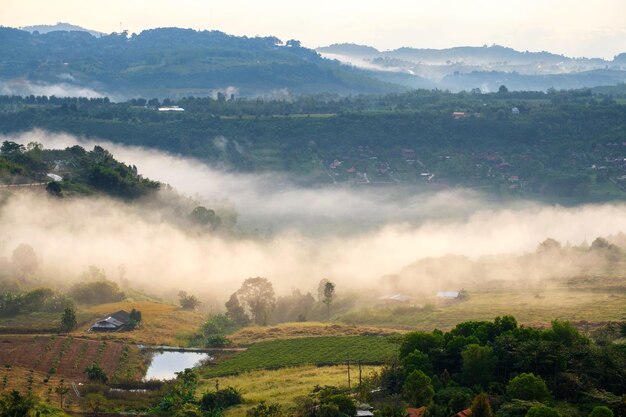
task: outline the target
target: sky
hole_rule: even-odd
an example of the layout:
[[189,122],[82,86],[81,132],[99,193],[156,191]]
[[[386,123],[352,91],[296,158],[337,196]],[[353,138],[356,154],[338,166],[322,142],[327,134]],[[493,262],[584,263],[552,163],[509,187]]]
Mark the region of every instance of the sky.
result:
[[576,57],[599,57],[611,59],[614,55],[626,51],[626,0],[384,0],[263,0],[63,0],[0,0],[0,25],[18,27],[36,24],[50,24],[66,22],[108,33],[122,29],[137,33],[148,28],[172,26],[199,29],[214,29],[235,35],[260,36],[276,36],[283,40],[298,39],[306,46],[314,48],[334,43],[348,42],[371,45],[382,50],[401,47],[436,48],[498,44],[521,50],[539,51],[544,50]]

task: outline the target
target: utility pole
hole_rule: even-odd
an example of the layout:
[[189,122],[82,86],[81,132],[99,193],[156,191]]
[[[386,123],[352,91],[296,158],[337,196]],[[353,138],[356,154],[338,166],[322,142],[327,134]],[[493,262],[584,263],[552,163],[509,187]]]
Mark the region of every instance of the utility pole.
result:
[[362,382],[362,371],[361,360],[358,361],[359,373],[359,386],[361,386]]
[[350,366],[350,362],[349,355],[347,360],[348,374],[348,385],[349,391],[351,388],[351,381]]

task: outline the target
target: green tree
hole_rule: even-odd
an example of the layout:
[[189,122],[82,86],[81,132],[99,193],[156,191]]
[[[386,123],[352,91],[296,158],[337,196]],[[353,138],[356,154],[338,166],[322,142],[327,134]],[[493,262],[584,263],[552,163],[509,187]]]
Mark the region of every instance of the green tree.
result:
[[551,395],[543,379],[531,373],[523,373],[511,379],[507,385],[506,390],[507,396],[511,399],[518,399],[531,401],[534,400],[541,402],[545,402],[551,399]]
[[420,370],[427,374],[432,374],[432,366],[428,355],[416,349],[416,350],[404,358],[402,362],[406,373],[409,374],[415,370]]
[[414,370],[407,376],[402,389],[404,398],[405,398],[411,407],[418,407],[430,405],[434,394],[434,390],[430,378],[425,373],[420,370]]
[[504,85],[501,85],[498,89],[498,93],[500,94],[507,93],[509,92],[508,88]]
[[479,393],[474,399],[471,406],[472,417],[493,417],[493,412],[490,403],[488,395],[485,393]]
[[68,385],[65,384],[64,379],[61,379],[58,385],[54,388],[55,393],[59,396],[61,409],[65,408],[65,397],[69,392],[70,389]]
[[561,414],[554,408],[543,405],[537,405],[539,406],[534,406],[529,409],[525,417],[561,417]]
[[613,417],[613,413],[611,409],[605,406],[597,406],[590,412],[589,417]]
[[462,367],[463,377],[467,384],[470,385],[480,384],[484,387],[493,380],[493,376],[495,372],[496,364],[497,359],[493,353],[492,348],[487,346],[481,346],[477,344],[469,344],[461,354],[463,363]]
[[34,406],[34,399],[29,396],[24,396],[14,389],[11,392],[0,396],[0,416],[15,417],[28,417]]
[[61,322],[61,331],[65,332],[69,332],[75,328],[77,324],[77,322],[75,310],[71,307],[66,307],[62,313]]
[[94,363],[83,370],[87,374],[89,381],[96,381],[106,383],[108,379],[107,375],[101,367]]
[[237,296],[237,293],[233,293],[225,304],[226,310],[226,316],[234,323],[238,326],[245,326],[250,323],[250,319],[246,313]]

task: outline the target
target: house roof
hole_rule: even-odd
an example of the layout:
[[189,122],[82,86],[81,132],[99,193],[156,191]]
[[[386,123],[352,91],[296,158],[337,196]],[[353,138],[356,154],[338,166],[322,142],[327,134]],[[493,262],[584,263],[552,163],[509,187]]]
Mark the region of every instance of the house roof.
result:
[[471,416],[472,412],[472,410],[470,409],[466,409],[457,413],[453,416],[451,417],[467,417]]
[[119,328],[129,323],[130,314],[123,310],[119,310],[121,311],[116,312],[105,318],[98,320],[91,328]]
[[408,417],[422,417],[426,409],[425,405],[421,407],[417,408],[407,408],[406,412],[407,410]]
[[123,324],[127,324],[129,321],[130,317],[130,313],[127,312],[123,310],[120,310],[110,315],[110,317],[122,323]]

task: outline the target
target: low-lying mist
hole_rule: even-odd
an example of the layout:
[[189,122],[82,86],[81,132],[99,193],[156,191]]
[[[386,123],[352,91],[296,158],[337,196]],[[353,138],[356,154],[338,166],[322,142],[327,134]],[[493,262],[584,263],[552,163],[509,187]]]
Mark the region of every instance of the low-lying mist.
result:
[[[338,283],[338,293],[379,287],[379,294],[393,289],[388,287],[380,288],[381,278],[398,273],[408,265],[427,258],[447,256],[446,268],[413,268],[411,273],[401,273],[402,290],[415,292],[463,288],[463,282],[453,283],[454,276],[476,281],[482,279],[521,280],[530,275],[535,279],[550,279],[552,275],[577,274],[576,268],[562,268],[566,260],[541,262],[542,271],[539,275],[523,263],[513,262],[485,274],[479,269],[462,267],[464,260],[495,255],[519,255],[535,251],[538,244],[549,237],[574,244],[626,230],[626,204],[587,205],[573,208],[526,203],[496,203],[477,193],[461,190],[427,193],[400,187],[393,188],[359,189],[328,186],[317,188],[300,187],[281,174],[239,174],[220,171],[196,160],[169,155],[162,152],[97,141],[119,160],[136,165],[143,176],[170,184],[180,192],[193,196],[208,207],[227,198],[239,213],[240,228],[273,229],[262,238],[225,236],[218,233],[194,233],[171,222],[152,205],[125,203],[106,198],[57,199],[40,192],[16,192],[0,207],[0,256],[10,257],[11,251],[22,242],[31,245],[40,259],[40,276],[49,280],[75,279],[91,265],[103,268],[110,279],[118,279],[121,264],[126,278],[136,286],[160,294],[186,290],[222,301],[248,277],[265,276],[271,280],[279,293],[296,288],[313,292],[322,277]],[[7,139],[23,142],[39,141],[48,149],[79,144],[88,148],[95,144],[70,136],[35,131]],[[464,259],[455,270],[455,259]]]

